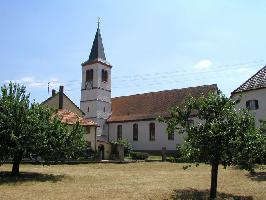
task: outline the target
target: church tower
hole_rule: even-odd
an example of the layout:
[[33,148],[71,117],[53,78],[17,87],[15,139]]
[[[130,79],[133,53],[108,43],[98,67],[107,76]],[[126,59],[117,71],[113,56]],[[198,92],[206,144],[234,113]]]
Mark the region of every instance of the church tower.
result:
[[106,60],[104,49],[100,32],[99,23],[88,60],[82,63],[82,74],[81,95],[80,106],[81,110],[85,113],[85,118],[96,122],[99,126],[97,130],[97,136],[102,137],[100,138],[107,141],[107,129],[106,120],[111,114],[111,69],[112,67]]

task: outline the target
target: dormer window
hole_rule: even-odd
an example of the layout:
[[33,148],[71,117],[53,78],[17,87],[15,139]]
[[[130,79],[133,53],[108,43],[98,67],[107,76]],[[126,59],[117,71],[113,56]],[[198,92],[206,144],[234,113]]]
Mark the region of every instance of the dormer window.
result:
[[250,100],[246,101],[246,108],[250,110],[257,110],[259,108],[258,101],[259,100]]
[[102,82],[108,82],[108,74],[107,70],[102,69],[102,73],[101,76]]

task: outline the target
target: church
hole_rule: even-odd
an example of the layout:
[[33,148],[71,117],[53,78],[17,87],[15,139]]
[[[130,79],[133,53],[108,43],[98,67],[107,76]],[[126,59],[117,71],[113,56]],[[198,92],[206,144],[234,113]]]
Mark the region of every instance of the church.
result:
[[[158,116],[168,116],[170,108],[174,106],[181,106],[189,96],[197,97],[212,92],[218,91],[217,84],[169,90],[124,96],[113,98],[111,96],[112,66],[107,60],[104,52],[104,48],[99,26],[98,26],[92,46],[89,57],[86,61],[82,63],[82,80],[81,89],[80,108],[84,114],[85,118],[98,124],[97,131],[97,141],[107,143],[111,141],[115,141],[121,139],[127,139],[132,145],[134,151],[159,152],[164,147],[169,151],[176,151],[176,145],[183,142],[183,136],[176,134],[167,134],[166,125],[156,120]],[[192,124],[196,120],[196,116],[192,116],[190,120]]]

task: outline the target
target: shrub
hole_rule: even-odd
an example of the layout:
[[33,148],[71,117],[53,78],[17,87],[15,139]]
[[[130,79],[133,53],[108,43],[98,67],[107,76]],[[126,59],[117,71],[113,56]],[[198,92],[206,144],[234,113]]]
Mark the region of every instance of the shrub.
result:
[[149,156],[149,154],[148,153],[138,152],[131,152],[131,154],[130,154],[132,159],[140,160],[144,160],[148,158]]
[[113,141],[110,143],[115,144],[119,144],[124,146],[124,154],[125,156],[129,156],[132,151],[132,147],[131,143],[129,143],[127,139],[120,139],[117,141]]

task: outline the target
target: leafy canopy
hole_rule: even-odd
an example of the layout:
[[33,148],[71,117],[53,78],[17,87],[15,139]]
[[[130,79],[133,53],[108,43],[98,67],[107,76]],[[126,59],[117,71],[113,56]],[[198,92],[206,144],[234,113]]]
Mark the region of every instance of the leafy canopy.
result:
[[46,161],[52,160],[56,160],[64,158],[74,158],[84,147],[85,143],[83,139],[83,128],[78,124],[71,126],[61,123],[60,119],[55,114],[54,116],[53,111],[36,103],[30,103],[29,98],[29,94],[26,94],[26,87],[11,83],[7,86],[5,85],[1,87],[0,106],[0,162],[10,158],[14,158],[18,155],[22,155],[22,157],[35,158],[40,157]]
[[[252,170],[255,162],[265,154],[265,135],[255,128],[255,122],[253,117],[246,109],[236,110],[235,106],[238,102],[226,97],[220,92],[216,93],[210,93],[206,96],[202,96],[197,99],[190,97],[185,103],[184,107],[175,107],[171,109],[169,118],[160,117],[159,120],[166,123],[168,133],[172,133],[177,132],[182,134],[186,131],[185,141],[182,147],[182,153],[187,161],[197,163],[203,162],[211,164],[212,163],[218,163],[226,167],[230,165],[240,165],[245,169]],[[193,124],[190,120],[194,116],[196,117]]]

